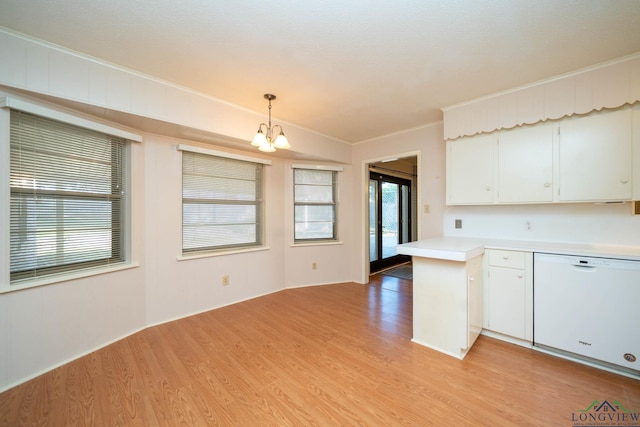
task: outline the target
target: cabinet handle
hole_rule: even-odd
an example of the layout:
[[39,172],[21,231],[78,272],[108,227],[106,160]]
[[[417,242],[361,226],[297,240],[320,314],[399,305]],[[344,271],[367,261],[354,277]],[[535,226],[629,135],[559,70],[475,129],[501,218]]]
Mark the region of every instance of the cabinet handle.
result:
[[491,191],[491,187],[489,186],[487,186],[486,189],[486,191]]
[[505,260],[508,260],[510,258],[507,256],[503,256],[504,261]]
[[523,275],[522,274],[518,274],[517,277],[519,278],[523,278]]
[[621,181],[621,183],[625,184],[629,182],[629,179],[627,178],[623,178],[619,181]]
[[548,182],[547,181],[544,185],[545,188],[549,188],[551,185],[552,184]]

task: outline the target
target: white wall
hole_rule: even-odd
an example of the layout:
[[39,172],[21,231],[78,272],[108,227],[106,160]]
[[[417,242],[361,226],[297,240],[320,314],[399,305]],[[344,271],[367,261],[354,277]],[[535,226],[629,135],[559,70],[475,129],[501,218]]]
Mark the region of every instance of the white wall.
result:
[[[354,249],[352,222],[354,207],[352,193],[353,167],[348,165],[313,162],[287,161],[285,167],[285,184],[284,239],[283,245],[285,261],[285,287],[296,287],[352,281],[351,270],[351,255]],[[342,167],[343,171],[337,172],[337,227],[338,243],[303,245],[294,245],[293,173],[292,164],[302,165],[337,166]],[[317,269],[312,270],[312,263],[316,263]]]
[[[124,124],[143,136],[143,142],[133,144],[132,187],[132,259],[140,265],[127,270],[0,294],[0,391],[146,327],[290,287],[349,281],[352,273],[348,255],[352,247],[350,228],[351,149],[349,145],[294,126],[286,126],[289,139],[299,154],[347,165],[342,173],[340,218],[342,245],[290,248],[292,202],[289,161],[274,156],[265,171],[266,229],[266,250],[178,261],[181,250],[181,155],[174,147],[179,143],[202,146],[227,152],[239,152],[227,145],[207,144],[146,133],[143,128],[151,118],[158,129],[192,130],[210,135],[214,142],[219,135],[221,141],[244,139],[251,155],[262,156],[248,145],[258,123],[265,120],[262,115],[186,90],[0,30],[0,95],[28,98],[39,103],[44,95],[54,109],[77,108],[73,115],[97,114],[122,122],[113,124],[96,117],[90,118],[118,127]],[[319,267],[313,275],[300,267],[309,264],[310,260],[317,262]],[[0,278],[8,277],[8,267],[0,262]],[[0,120],[0,133],[8,135],[7,121]],[[222,287],[221,275],[229,275],[231,285]],[[9,243],[5,237],[0,243],[0,250],[8,251]],[[0,236],[8,236],[8,230],[0,230]],[[9,138],[2,136],[0,142],[5,143]]]
[[[69,280],[49,285],[0,294],[0,391],[76,358],[145,327],[145,268],[142,266],[81,279]],[[132,175],[131,190],[135,197],[132,201],[132,234],[131,239],[132,259],[135,264],[143,259],[145,246],[143,229],[145,209],[143,201],[144,187],[143,175],[144,167],[143,149],[140,143],[131,146],[132,169],[142,172]],[[8,241],[1,241],[2,252],[8,250]],[[1,278],[8,277],[8,272],[0,271]],[[8,115],[8,111],[2,110],[0,114]],[[0,133],[9,131],[0,127]]]
[[[0,28],[0,85],[23,90],[33,93],[51,96],[114,112],[170,123],[243,141],[250,141],[259,123],[265,121],[266,114],[259,114],[217,99],[147,76],[111,65],[47,43]],[[349,161],[351,145],[284,122],[278,122],[285,126],[288,138],[292,143],[294,151],[307,155],[335,161]]]
[[[357,282],[368,283],[369,226],[368,217],[368,164],[389,158],[418,156],[418,206],[417,213],[418,239],[422,239],[442,235],[442,217],[445,206],[445,146],[442,122],[370,140],[354,145],[352,159],[354,171],[353,188],[353,216],[354,250],[351,257],[352,275]],[[431,209],[429,213],[424,213],[424,207],[427,203]]]
[[[577,203],[572,204],[519,205],[515,206],[487,206],[447,207],[444,217],[444,234],[449,236],[486,237],[501,239],[509,239],[606,245],[640,246],[640,215],[631,215],[630,203],[618,204]],[[462,229],[455,229],[455,219],[462,219]],[[531,225],[529,230],[527,224]]]
[[144,280],[142,267],[128,270],[8,293],[0,296],[0,343],[0,390],[7,388],[137,331],[145,326],[144,311]]
[[[182,239],[181,233],[182,155],[175,147],[179,143],[208,148],[213,146],[149,134],[145,139],[145,180],[146,184],[145,203],[148,214],[145,219],[145,229],[147,248],[144,264],[148,267],[146,279],[147,307],[147,324],[156,324],[279,290],[283,288],[284,262],[281,248],[284,241],[282,232],[284,204],[283,176],[284,162],[279,159],[273,159],[272,165],[265,166],[265,238],[268,249],[260,251],[180,260]],[[229,275],[230,286],[222,286],[222,275]],[[267,157],[256,154],[255,157]]]

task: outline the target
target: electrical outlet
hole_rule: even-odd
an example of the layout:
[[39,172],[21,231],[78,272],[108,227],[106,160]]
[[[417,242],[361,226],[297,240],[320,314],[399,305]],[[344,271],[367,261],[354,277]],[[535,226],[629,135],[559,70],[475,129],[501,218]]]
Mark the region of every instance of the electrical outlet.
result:
[[424,207],[424,213],[426,214],[430,213],[430,206],[429,204],[425,204]]
[[312,262],[311,266],[312,270],[317,270],[317,264],[316,262]]
[[455,219],[455,228],[457,229],[461,229],[462,227],[462,220],[460,219]]
[[228,286],[230,284],[230,280],[229,275],[223,275],[222,278],[222,285],[224,286]]
[[532,221],[528,220],[526,221],[525,222],[525,231],[531,231],[533,226],[532,225]]

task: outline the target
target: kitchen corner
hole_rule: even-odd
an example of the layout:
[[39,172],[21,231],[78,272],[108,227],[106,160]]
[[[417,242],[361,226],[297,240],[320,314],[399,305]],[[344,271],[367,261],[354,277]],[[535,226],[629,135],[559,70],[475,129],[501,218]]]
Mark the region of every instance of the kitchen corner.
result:
[[[633,267],[634,272],[625,281],[635,281],[640,273],[640,246],[599,245],[444,236],[397,245],[397,253],[412,256],[414,271],[413,341],[460,359],[464,358],[480,333],[496,338],[544,351],[550,350],[536,345],[534,334],[534,253],[574,257],[578,263],[590,263],[592,259],[601,260],[588,277],[599,275],[604,266],[619,264],[617,260],[623,260]],[[590,337],[582,354],[568,341],[569,353],[560,348],[551,348],[551,354],[640,379],[640,365],[635,360],[640,354],[640,336],[637,343],[628,341],[630,331],[637,328],[640,317],[635,314],[630,325],[616,323],[615,316],[609,311],[598,310],[596,316],[603,335],[622,334],[619,341],[629,342],[614,350],[602,350],[602,347],[615,347],[593,335],[593,328],[583,334]],[[618,299],[636,301],[640,296],[640,280],[631,287],[624,285],[625,293],[632,288],[634,295],[619,295]],[[577,342],[585,342],[582,331],[577,329],[564,335]],[[600,350],[612,353],[611,360],[598,356]],[[601,275],[597,287],[608,284],[607,276]],[[538,322],[548,314],[538,312]],[[544,306],[538,300],[538,307]]]

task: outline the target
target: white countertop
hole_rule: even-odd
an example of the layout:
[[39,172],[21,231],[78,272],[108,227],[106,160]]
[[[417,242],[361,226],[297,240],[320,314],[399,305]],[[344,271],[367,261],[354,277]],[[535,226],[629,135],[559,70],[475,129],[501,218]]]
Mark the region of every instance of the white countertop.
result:
[[523,241],[515,240],[503,240],[484,238],[449,237],[444,236],[407,243],[397,246],[397,253],[406,255],[454,261],[466,261],[484,253],[484,249],[495,249],[562,254],[627,259],[640,261],[640,247],[632,246],[578,244],[555,242]]
[[402,244],[397,246],[397,253],[407,255],[455,261],[466,261],[484,253],[485,243],[487,241],[481,239],[450,237],[439,237]]

